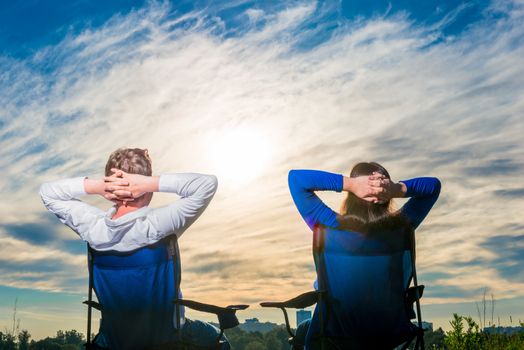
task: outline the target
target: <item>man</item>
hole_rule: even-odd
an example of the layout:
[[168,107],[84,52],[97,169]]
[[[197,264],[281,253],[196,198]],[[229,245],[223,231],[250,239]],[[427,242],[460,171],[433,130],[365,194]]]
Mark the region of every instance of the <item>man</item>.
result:
[[[43,184],[40,189],[40,195],[47,209],[54,213],[63,223],[75,231],[104,260],[104,251],[127,256],[143,252],[165,250],[165,238],[173,234],[179,237],[203,212],[215,194],[217,187],[216,176],[190,173],[152,176],[151,160],[147,150],[126,148],[121,148],[111,154],[105,166],[105,179],[92,179],[84,177],[61,180]],[[119,318],[102,320],[100,333],[97,339],[99,345],[116,348],[141,348],[150,342],[170,341],[166,332],[175,333],[176,323],[172,310],[169,321],[165,322],[166,304],[172,309],[173,287],[172,267],[166,260],[162,265],[131,267],[125,269],[103,268],[95,269],[95,290],[98,296],[109,300],[118,298],[117,294],[122,293],[121,298],[129,298],[129,308],[126,312],[132,320]],[[185,319],[182,311],[181,318],[183,339],[194,338],[202,345],[216,341],[220,331],[207,323]],[[154,192],[166,192],[178,194],[182,198],[167,206],[154,209],[149,207]],[[85,195],[100,195],[116,204],[109,211],[105,212],[78,199]],[[117,345],[109,338],[120,331],[121,335]],[[171,284],[164,283],[168,278]],[[163,333],[158,328],[165,329]]]

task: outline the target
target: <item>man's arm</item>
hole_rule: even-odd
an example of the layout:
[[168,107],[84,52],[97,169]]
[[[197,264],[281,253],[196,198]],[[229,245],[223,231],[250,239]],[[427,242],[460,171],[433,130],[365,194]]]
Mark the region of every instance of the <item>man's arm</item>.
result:
[[217,178],[213,175],[209,175],[190,173],[179,174],[161,175],[158,181],[158,190],[161,192],[168,192],[180,195],[182,198],[167,206],[152,210],[148,216],[153,224],[157,228],[158,240],[170,234],[176,234],[179,238],[186,229],[196,221],[210,203],[217,189],[218,185]]
[[[145,243],[153,243],[171,234],[175,234],[179,237],[202,213],[210,202],[216,192],[218,184],[215,176],[195,173],[163,174],[159,177],[155,176],[147,176],[126,173],[117,169],[113,169],[115,175],[105,178],[106,183],[105,190],[112,192],[111,199],[120,199],[119,195],[127,195],[136,199],[148,192],[165,192],[177,194],[182,198],[167,206],[151,210],[147,215],[152,225],[152,230],[147,233],[147,237],[126,238],[142,240],[146,239]],[[120,180],[128,181],[128,185],[114,184]]]
[[93,219],[103,213],[103,211],[79,200],[78,198],[87,194],[97,194],[104,195],[104,184],[103,180],[93,180],[80,177],[44,183],[40,188],[40,196],[46,208],[58,217],[61,222],[65,224],[79,234],[82,239],[86,240],[86,236],[94,223]]

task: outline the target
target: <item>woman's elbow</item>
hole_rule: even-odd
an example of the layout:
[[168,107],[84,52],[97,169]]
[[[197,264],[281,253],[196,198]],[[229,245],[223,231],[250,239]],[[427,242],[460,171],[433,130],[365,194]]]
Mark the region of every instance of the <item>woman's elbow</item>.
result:
[[433,176],[434,187],[434,191],[435,195],[439,195],[440,194],[442,185],[440,180],[438,178],[434,177]]
[[288,173],[288,183],[290,187],[294,184],[296,184],[299,178],[299,175],[300,171],[295,169],[291,169]]

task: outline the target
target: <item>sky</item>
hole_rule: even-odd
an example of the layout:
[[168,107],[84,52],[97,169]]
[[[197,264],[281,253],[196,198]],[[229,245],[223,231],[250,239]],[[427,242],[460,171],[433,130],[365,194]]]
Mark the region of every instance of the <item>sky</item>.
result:
[[[29,1],[0,2],[0,204],[0,329],[11,329],[15,299],[20,327],[37,339],[71,328],[85,332],[85,310],[81,304],[87,295],[86,246],[76,235],[45,210],[38,195],[39,186],[46,181],[79,176],[101,177],[109,153],[120,147],[147,147],[153,160],[154,173],[193,172],[217,174],[220,188],[204,215],[180,238],[184,295],[189,298],[220,305],[248,303],[252,308],[238,314],[240,319],[256,317],[263,321],[283,323],[280,312],[258,308],[259,301],[283,300],[312,289],[314,274],[310,233],[294,207],[287,189],[287,172],[293,168],[312,168],[347,174],[355,162],[375,160],[387,168],[395,181],[418,176],[437,176],[442,182],[441,198],[417,232],[417,266],[420,283],[426,284],[422,307],[424,319],[448,330],[453,311],[478,318],[476,304],[485,295],[495,298],[494,322],[506,325],[524,319],[524,201],[524,118],[524,1],[285,1],[279,2],[233,1],[162,2],[152,1]],[[156,193],[152,205],[159,207],[177,199],[174,195]],[[320,197],[337,209],[344,195],[324,192]],[[105,209],[112,205],[101,198],[85,197],[85,201]],[[209,315],[194,315],[212,321]]]

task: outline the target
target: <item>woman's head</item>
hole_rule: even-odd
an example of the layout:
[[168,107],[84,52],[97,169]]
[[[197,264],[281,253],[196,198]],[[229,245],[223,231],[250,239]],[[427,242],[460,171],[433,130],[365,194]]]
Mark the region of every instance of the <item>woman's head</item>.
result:
[[152,164],[147,149],[131,148],[120,148],[111,153],[105,167],[105,175],[110,176],[113,174],[111,170],[113,167],[128,173],[137,174],[148,176],[152,176]]
[[[391,209],[392,204],[391,200],[375,203],[367,201],[356,196],[349,191],[346,198],[343,202],[340,211],[342,218],[342,226],[359,231],[367,231],[375,226],[382,227],[387,224],[397,220],[392,220]],[[355,165],[352,169],[350,173],[351,178],[363,176],[368,176],[377,173],[384,175],[386,178],[391,179],[387,170],[382,166],[375,162],[363,162]]]
[[375,162],[362,162],[357,164],[352,168],[350,175],[350,177],[368,176],[371,175],[376,172],[383,175],[390,180],[390,176],[387,170],[381,165]]

